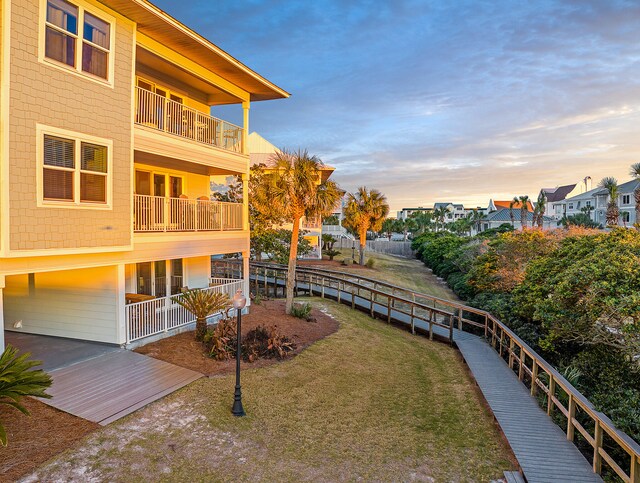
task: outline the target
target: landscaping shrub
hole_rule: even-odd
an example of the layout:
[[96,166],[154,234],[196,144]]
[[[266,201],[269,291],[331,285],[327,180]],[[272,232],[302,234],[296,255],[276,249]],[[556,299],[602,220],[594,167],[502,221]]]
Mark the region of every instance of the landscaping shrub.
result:
[[375,264],[375,260],[372,258],[370,258],[366,260],[365,266],[368,268],[373,268]]
[[235,357],[236,351],[236,323],[235,318],[222,318],[215,327],[214,329],[209,329],[205,334],[203,340],[204,345],[209,356],[217,360],[226,360]]
[[353,259],[349,258],[346,258],[342,260],[342,265],[347,266],[352,265],[354,263]]
[[292,307],[291,314],[293,316],[308,321],[312,321],[311,312],[312,309],[310,303],[294,303]]
[[243,337],[242,346],[242,354],[245,361],[252,362],[259,358],[275,358],[284,359],[296,348],[295,343],[286,336],[279,333],[276,326],[268,327],[261,325],[250,331]]
[[[29,352],[18,356],[18,350],[8,344],[0,358],[0,404],[12,406],[26,415],[30,414],[26,407],[21,404],[22,397],[31,396],[47,398],[52,397],[44,392],[52,383],[50,376],[42,370],[31,370],[36,366],[41,365],[39,361],[28,360],[30,356]],[[0,421],[0,445],[7,446],[7,436],[4,427]]]

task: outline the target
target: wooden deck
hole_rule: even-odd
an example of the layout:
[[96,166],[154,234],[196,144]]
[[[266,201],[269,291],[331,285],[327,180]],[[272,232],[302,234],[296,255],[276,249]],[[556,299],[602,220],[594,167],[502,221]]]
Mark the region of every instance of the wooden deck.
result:
[[[523,473],[528,483],[567,482],[602,482],[600,476],[593,472],[592,466],[538,405],[528,390],[494,350],[483,338],[454,329],[453,338],[511,447]],[[299,282],[297,288],[335,300],[381,318],[388,314],[388,307],[351,294],[348,290],[340,291],[340,297],[336,288],[325,288],[320,292],[308,284]],[[410,328],[409,317],[404,313],[391,309],[390,321]],[[433,329],[434,335],[447,340],[450,332],[437,326]],[[284,285],[284,280],[269,279],[266,283]],[[414,327],[427,331],[427,324],[417,322]]]
[[53,384],[48,392],[54,397],[41,400],[49,405],[82,418],[105,425],[122,417],[200,378],[202,374],[130,351],[119,349],[102,355],[51,371]]

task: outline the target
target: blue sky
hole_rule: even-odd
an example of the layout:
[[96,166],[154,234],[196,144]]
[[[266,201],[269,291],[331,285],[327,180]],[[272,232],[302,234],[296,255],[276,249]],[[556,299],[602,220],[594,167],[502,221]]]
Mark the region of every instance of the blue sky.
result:
[[[489,198],[508,199],[521,194],[536,196],[540,188],[572,183],[588,175],[596,182],[606,175],[626,181],[630,163],[640,162],[640,1],[589,0],[561,1],[351,1],[347,0],[281,1],[153,1],[160,7],[293,95],[290,99],[253,103],[249,127],[281,148],[305,148],[337,168],[333,177],[348,191],[363,185],[381,190],[388,197],[392,210],[444,201],[486,206]],[[214,110],[215,115],[237,122],[240,114],[239,108]]]

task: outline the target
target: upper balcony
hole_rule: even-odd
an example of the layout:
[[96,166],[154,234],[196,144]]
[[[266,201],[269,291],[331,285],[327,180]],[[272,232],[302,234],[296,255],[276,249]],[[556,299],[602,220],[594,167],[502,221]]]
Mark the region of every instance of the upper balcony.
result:
[[168,97],[138,86],[135,89],[135,106],[134,123],[143,126],[181,138],[190,140],[205,145],[213,146],[232,153],[243,153],[243,128],[199,111],[195,108],[184,105],[181,99]]

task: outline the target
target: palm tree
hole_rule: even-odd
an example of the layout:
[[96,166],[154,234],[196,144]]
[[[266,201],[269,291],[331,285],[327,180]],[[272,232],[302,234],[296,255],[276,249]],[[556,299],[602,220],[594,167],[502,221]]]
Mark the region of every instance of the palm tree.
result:
[[477,209],[473,209],[473,210],[470,214],[470,218],[472,222],[473,226],[476,230],[476,234],[479,233],[482,225],[482,221],[486,219],[486,215],[481,211]]
[[[415,228],[419,233],[423,233],[425,231],[432,225],[432,221],[434,218],[432,213],[420,211],[411,214],[407,220],[410,226],[408,228]],[[409,229],[409,231],[414,231],[411,229]]]
[[264,181],[255,187],[252,198],[255,210],[273,220],[292,223],[292,229],[287,276],[285,312],[290,315],[293,304],[295,276],[301,218],[312,219],[320,218],[330,215],[343,194],[334,181],[322,181],[321,172],[325,165],[318,157],[310,155],[307,151],[290,152],[283,150],[272,156],[273,165],[264,177]]
[[439,227],[444,224],[448,211],[445,207],[441,207],[433,210],[433,217],[436,224],[436,231],[439,231]]
[[546,197],[545,192],[541,191],[538,197],[534,213],[533,221],[533,225],[537,225],[542,228],[543,226],[544,216],[546,209]]
[[[39,361],[28,360],[31,354],[27,353],[18,356],[18,350],[8,344],[6,348],[0,356],[0,404],[11,406],[28,416],[30,414],[28,410],[21,402],[25,396],[32,396],[44,398],[52,398],[45,391],[52,383],[50,376],[42,370],[33,370],[33,367],[40,365]],[[7,446],[7,433],[0,421],[0,445]]]
[[[635,224],[637,229],[640,230],[640,182],[634,190],[635,206],[635,210],[636,214],[635,219]],[[631,176],[635,178],[636,180],[640,181],[640,162],[635,164],[631,165],[630,172]]]
[[378,231],[389,212],[389,206],[384,195],[377,190],[373,189],[369,191],[365,186],[359,188],[355,194],[350,193],[348,196],[348,201],[345,208],[343,224],[358,234],[360,244],[359,259],[360,266],[364,264],[364,252],[366,244],[366,235],[368,230]]
[[605,177],[599,182],[599,187],[608,190],[609,200],[607,205],[606,218],[606,222],[607,226],[614,226],[618,224],[619,214],[619,210],[617,202],[618,194],[618,189],[617,180],[612,177]]
[[511,203],[510,207],[520,204],[520,209],[521,227],[524,229],[527,225],[529,198],[526,194],[522,196],[515,196]]
[[207,331],[207,317],[223,311],[230,306],[230,300],[228,296],[222,293],[214,292],[210,290],[193,289],[187,291],[180,295],[173,298],[174,301],[193,314],[196,318],[195,340],[199,341],[203,341]]
[[514,207],[517,203],[517,197],[514,197],[513,201],[512,199],[509,205],[509,214],[511,222],[512,228],[516,229],[515,228],[515,220],[513,210]]

